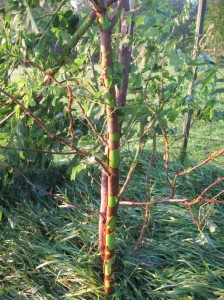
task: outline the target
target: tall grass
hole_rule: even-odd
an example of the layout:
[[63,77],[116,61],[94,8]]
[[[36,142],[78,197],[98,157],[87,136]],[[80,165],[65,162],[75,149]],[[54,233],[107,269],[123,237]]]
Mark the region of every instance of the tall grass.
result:
[[[102,269],[97,247],[97,230],[98,215],[69,208],[62,208],[53,200],[45,197],[28,186],[21,180],[20,184],[26,189],[19,192],[18,186],[13,200],[5,194],[1,204],[9,211],[4,213],[0,226],[0,299],[105,299],[102,284]],[[200,210],[201,218],[206,217],[202,223],[203,230],[199,231],[186,207],[181,204],[171,205],[165,204],[152,207],[150,221],[142,244],[136,253],[133,253],[143,222],[144,212],[143,208],[125,207],[120,207],[117,234],[118,239],[116,269],[116,293],[110,299],[222,299],[224,295],[224,279],[223,275],[224,247],[223,237],[224,233],[223,221],[224,217],[224,207],[218,204],[206,205]],[[78,180],[73,183],[69,183],[68,178],[64,175],[64,181],[58,182],[61,192],[73,202],[84,207],[89,207],[94,210],[99,208],[99,180],[94,172],[94,177],[90,174],[86,180]],[[178,178],[176,196],[194,199],[202,189],[212,182],[214,178],[221,176],[224,169],[215,162],[189,175],[185,178]],[[145,176],[147,168],[146,161],[148,155],[147,151],[142,158],[127,192],[124,197],[138,201],[145,201]],[[164,162],[160,160],[151,172],[151,197],[156,200],[169,196],[169,190],[165,181]],[[209,196],[213,196],[220,191],[221,186],[211,191]],[[193,211],[196,217],[199,211],[196,207]]]

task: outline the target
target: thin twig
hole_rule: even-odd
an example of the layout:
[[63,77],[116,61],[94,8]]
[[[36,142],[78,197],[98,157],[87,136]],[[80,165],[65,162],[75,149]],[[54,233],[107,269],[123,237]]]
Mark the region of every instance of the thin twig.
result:
[[61,9],[63,6],[67,1],[65,0],[63,1],[62,2],[54,13],[53,16],[48,23],[46,27],[45,32],[47,31],[54,20],[57,14]]
[[141,244],[147,228],[148,222],[149,224],[150,216],[149,205],[146,205],[145,207],[145,211],[144,222],[141,230],[140,235],[137,241],[135,248],[133,252],[134,255],[138,249],[139,248]]
[[99,215],[100,213],[99,211],[81,207],[65,200],[64,199],[62,196],[57,196],[59,195],[54,194],[51,192],[49,192],[40,188],[36,185],[26,176],[20,170],[16,169],[17,173],[23,177],[27,182],[29,184],[34,188],[39,191],[45,194],[46,195],[51,197],[56,200],[61,202],[63,204],[58,207],[69,207],[76,208],[76,209],[97,214]]
[[22,61],[26,64],[30,64],[29,65],[34,67],[36,68],[44,74],[45,76],[44,84],[47,84],[51,82],[52,81],[53,81],[58,85],[63,88],[64,88],[60,83],[54,76],[54,72],[48,72],[46,71],[38,65],[33,62],[26,59],[25,59]]
[[75,151],[68,151],[64,152],[60,151],[51,151],[39,149],[25,148],[21,148],[6,146],[0,146],[0,149],[5,150],[11,150],[15,151],[30,152],[39,153],[55,155],[74,155],[78,153]]
[[149,224],[150,216],[149,204],[150,202],[151,204],[151,199],[149,189],[150,179],[150,175],[155,153],[156,147],[156,136],[154,132],[153,141],[153,146],[152,151],[148,165],[148,167],[145,184],[146,184],[146,197],[148,205],[147,203],[145,206],[145,211],[144,222],[141,230],[140,235],[138,239],[133,253],[136,253],[141,244],[147,228],[148,222]]
[[207,159],[195,166],[191,168],[189,168],[184,171],[177,174],[177,176],[182,176],[193,171],[198,168],[207,163],[218,156],[224,154],[224,149],[222,149],[217,151],[216,151],[210,155]]
[[210,190],[210,189],[219,184],[222,182],[224,182],[224,177],[220,177],[222,178],[217,178],[217,180],[203,190],[198,197],[194,200],[190,202],[184,203],[188,206],[192,206],[202,201],[209,202],[211,202],[224,204],[224,201],[214,200],[214,201],[212,200],[208,201],[208,198],[207,200],[202,197]]
[[216,203],[224,205],[224,200],[210,199],[206,198],[202,198],[202,202],[203,201],[207,203]]
[[132,164],[130,169],[128,173],[125,181],[119,193],[118,197],[121,198],[127,187],[130,181],[135,170],[138,165],[138,163],[136,162]]
[[193,207],[189,206],[189,210],[192,218],[193,223],[196,224],[196,225],[200,231],[200,225],[199,221],[196,220],[193,213],[192,208]]
[[12,112],[8,115],[2,120],[0,122],[0,126],[1,126],[5,123],[10,119],[12,118],[12,116],[16,113],[14,111]]
[[13,96],[7,92],[0,88],[0,91],[5,95],[10,98],[17,104],[31,117],[46,131],[51,138],[56,140],[60,142],[62,144],[67,146],[72,149],[76,151],[76,153],[82,156],[87,157],[92,157],[93,161],[95,161],[105,170],[109,177],[111,174],[109,170],[106,166],[98,157],[90,155],[92,154],[84,150],[82,150],[78,148],[61,137],[52,132],[42,120],[35,115],[32,111],[27,108],[17,99]]
[[137,166],[138,166],[138,161],[137,163],[138,158],[142,151],[142,143],[144,139],[144,138],[150,129],[151,128],[149,128],[143,132],[143,126],[142,128],[141,126],[140,131],[141,136],[138,141],[139,142],[135,157],[133,162],[130,168],[125,181],[119,193],[118,197],[121,199],[123,194],[127,188],[128,185],[134,173]]
[[[94,133],[97,133],[97,131],[91,120],[86,114],[84,109],[82,105],[76,98],[72,93],[70,86],[69,85],[70,91],[69,97],[71,97],[72,98],[72,102],[75,101],[80,109],[82,114],[86,120],[89,125],[91,129]],[[59,86],[63,89],[65,90],[65,89],[59,81],[53,76],[53,72],[49,73],[48,73],[43,69],[37,65],[32,62],[25,60],[25,62],[34,66],[40,70],[40,71],[44,73],[47,79],[45,79],[45,83],[49,80],[53,81]],[[106,141],[101,137],[103,136],[99,136],[99,138],[105,147],[107,145]],[[67,95],[68,93],[68,85],[67,87]],[[70,122],[71,120],[72,114],[70,117]],[[78,83],[77,79],[76,82]]]
[[73,97],[71,88],[67,82],[67,95],[69,99],[68,105],[67,107],[67,111],[69,116],[70,122],[68,130],[69,128],[69,130],[72,142],[73,146],[74,145],[75,137],[73,125],[73,121],[74,122],[71,110],[72,105],[73,101]]
[[2,104],[0,105],[0,109],[4,108],[6,106],[12,102],[9,100],[6,101]]
[[187,200],[187,198],[177,198],[175,199],[170,199],[160,200],[151,202],[142,202],[128,201],[130,200],[125,201],[121,201],[120,200],[119,205],[121,205],[135,206],[140,207],[151,206],[163,204],[172,203],[185,203]]
[[[80,109],[82,114],[86,120],[89,125],[91,129],[94,133],[97,133],[97,131],[91,120],[86,114],[84,109],[82,105],[76,98],[76,96],[74,99]],[[99,138],[100,140],[104,146],[108,146],[108,145],[104,138],[100,135],[99,134]]]
[[166,129],[162,128],[164,140],[165,150],[164,160],[165,160],[166,179],[167,182],[170,188],[171,192],[170,194],[170,198],[173,198],[174,194],[174,189],[170,181],[169,176],[169,146],[168,139],[166,131]]
[[48,134],[51,138],[53,138],[57,140],[62,144],[65,144],[69,146],[71,145],[62,138],[53,133],[47,126],[47,125],[43,123],[43,121],[34,114],[31,110],[27,108],[17,99],[13,96],[7,92],[0,88],[0,91],[5,95],[13,100],[16,104],[20,106],[20,108],[37,122]]

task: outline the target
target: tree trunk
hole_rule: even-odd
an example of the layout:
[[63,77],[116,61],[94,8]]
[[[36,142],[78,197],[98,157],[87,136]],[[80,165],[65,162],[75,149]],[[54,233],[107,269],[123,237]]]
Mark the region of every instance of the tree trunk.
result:
[[[196,30],[196,37],[195,48],[192,56],[193,60],[196,60],[199,47],[200,40],[202,36],[203,32],[204,19],[206,10],[206,4],[207,0],[199,0],[198,13],[197,17]],[[192,116],[192,112],[188,112],[187,114],[186,112],[183,128],[183,136],[180,155],[180,159],[183,163],[186,158],[188,141],[190,132],[191,122]],[[193,78],[190,84],[188,92],[189,96],[193,96],[193,85],[196,79],[197,75],[197,68],[195,68]]]
[[103,78],[103,84],[105,88],[105,101],[107,117],[108,135],[108,166],[111,176],[108,176],[108,191],[106,215],[105,234],[104,270],[104,284],[105,292],[110,295],[114,290],[114,274],[115,252],[115,232],[117,216],[119,185],[119,166],[120,158],[119,139],[118,112],[116,109],[115,93],[115,89],[113,71],[113,58],[111,34],[111,26],[106,14],[103,13],[98,20],[100,25],[101,58],[102,62]]
[[[112,33],[113,26],[107,15],[107,11],[96,6],[94,8],[97,12],[98,23],[100,32],[100,47],[102,67],[102,73],[103,85],[105,88],[105,93],[104,98],[106,109],[107,121],[108,137],[106,149],[107,159],[107,165],[109,170],[110,176],[103,171],[102,173],[101,186],[101,201],[99,225],[99,246],[102,259],[103,257],[104,281],[104,287],[107,294],[113,293],[114,289],[115,240],[115,231],[117,219],[117,214],[119,202],[119,176],[120,150],[121,124],[118,117],[119,111],[117,107],[125,107],[128,84],[128,78],[130,69],[131,53],[131,43],[121,48],[118,59],[123,65],[123,76],[122,85],[120,88],[116,87],[116,96],[115,93],[115,88],[113,66]],[[118,7],[122,9],[123,13],[121,24],[121,31],[122,35],[133,35],[133,22],[130,27],[127,25],[124,13],[130,10],[129,0],[122,0],[118,2]],[[94,7],[95,1],[92,3]],[[103,218],[104,214],[107,218]]]

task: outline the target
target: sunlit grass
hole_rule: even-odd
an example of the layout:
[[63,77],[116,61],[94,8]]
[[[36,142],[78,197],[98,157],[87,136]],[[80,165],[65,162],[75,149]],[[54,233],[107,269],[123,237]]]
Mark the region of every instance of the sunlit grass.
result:
[[[58,207],[55,201],[34,193],[32,189],[27,186],[21,198],[14,199],[13,203],[5,202],[9,215],[4,215],[0,225],[0,299],[105,299],[102,284],[102,268],[97,249],[98,216],[78,210]],[[224,209],[222,205],[206,205],[200,214],[206,217],[201,226],[201,232],[193,222],[189,211],[183,204],[169,205],[152,206],[150,222],[141,246],[135,254],[133,253],[143,222],[144,212],[143,208],[120,207],[117,227],[116,290],[115,295],[107,299],[222,299],[224,292],[223,262],[224,258],[223,225]],[[99,180],[94,174],[94,181],[90,174],[86,180],[81,179],[71,184],[65,175],[61,182],[60,190],[66,192],[70,200],[80,205],[93,209],[99,209]],[[222,175],[223,169],[217,161],[183,178],[178,179],[176,193],[177,197],[186,197],[193,199],[208,185],[217,177]],[[145,201],[145,179],[148,154],[145,153],[127,192],[125,193],[124,198],[140,201]],[[164,163],[161,159],[154,167],[151,174],[152,198],[156,200],[168,197],[169,191],[165,180]],[[217,194],[221,187],[217,187],[208,194],[212,197]],[[198,215],[198,208],[194,208],[193,212],[196,219]],[[127,171],[127,165],[121,172]]]

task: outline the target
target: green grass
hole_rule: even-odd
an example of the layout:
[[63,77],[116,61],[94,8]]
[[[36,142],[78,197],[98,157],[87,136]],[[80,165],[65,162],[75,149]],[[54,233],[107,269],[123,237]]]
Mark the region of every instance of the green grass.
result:
[[[97,242],[98,216],[78,210],[58,207],[56,202],[36,192],[21,179],[17,178],[17,184],[13,194],[2,194],[2,205],[9,211],[9,215],[5,214],[0,224],[0,299],[106,299],[103,291],[102,282],[103,277],[102,268],[97,249]],[[223,236],[224,232],[223,220],[224,216],[224,207],[218,204],[206,205],[200,210],[201,218],[206,217],[202,223],[201,232],[193,222],[188,209],[182,204],[170,205],[166,204],[152,207],[150,221],[142,244],[137,253],[132,254],[143,223],[144,210],[140,208],[126,207],[120,207],[117,232],[116,293],[107,299],[138,299],[224,299],[224,278],[223,274],[224,248]],[[70,200],[79,205],[93,209],[99,209],[99,181],[95,174],[84,180],[79,180],[70,184],[68,178],[61,179],[60,188],[62,192],[66,192]],[[216,163],[205,166],[184,178],[178,178],[176,196],[194,198],[217,177],[223,175],[223,166],[219,166],[217,158]],[[145,181],[147,152],[144,154],[128,190],[123,197],[141,201],[145,201]],[[152,171],[151,178],[152,196],[155,200],[167,197],[170,191],[165,182],[164,161],[159,161]],[[207,196],[213,197],[224,187],[223,185],[213,189]],[[198,217],[198,208],[193,208],[194,216]],[[125,161],[129,165],[128,155]],[[45,175],[51,177],[54,173]],[[40,181],[45,179],[40,177]]]

